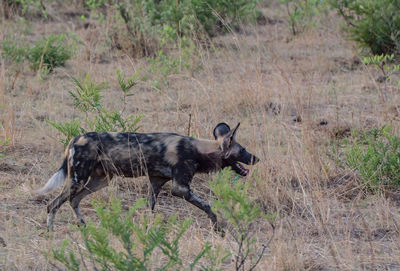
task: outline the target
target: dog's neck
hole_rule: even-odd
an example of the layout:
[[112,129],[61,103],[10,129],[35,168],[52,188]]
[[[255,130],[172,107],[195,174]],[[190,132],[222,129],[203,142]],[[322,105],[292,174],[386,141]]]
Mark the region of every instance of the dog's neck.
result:
[[196,147],[198,152],[204,155],[221,152],[220,146],[220,142],[216,140],[198,139],[196,139],[195,144]]
[[220,169],[222,165],[222,152],[220,146],[220,142],[216,140],[196,139],[195,143],[199,156],[199,169],[198,167],[199,172],[204,172],[204,173],[216,171]]

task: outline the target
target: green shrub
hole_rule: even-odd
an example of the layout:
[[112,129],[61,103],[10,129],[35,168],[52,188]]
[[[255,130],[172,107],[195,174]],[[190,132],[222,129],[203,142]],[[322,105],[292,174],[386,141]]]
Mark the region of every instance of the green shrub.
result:
[[11,40],[5,40],[1,43],[2,47],[2,56],[14,63],[21,63],[26,60],[31,63],[31,68],[35,71],[41,70],[46,73],[52,72],[54,68],[64,65],[68,59],[70,59],[74,52],[71,44],[66,41],[66,34],[56,35],[51,34],[47,37],[45,37],[31,45],[26,44],[22,39],[18,43]]
[[345,160],[347,165],[354,170],[358,171],[364,184],[371,189],[378,189],[383,186],[392,187],[400,185],[400,137],[391,133],[389,127],[384,127],[380,129],[374,129],[364,133],[353,133],[353,142],[347,145],[345,152],[346,156]]
[[[101,270],[181,270],[185,269],[180,254],[179,247],[179,243],[183,235],[192,222],[188,219],[180,221],[173,215],[165,222],[159,214],[154,220],[146,216],[142,217],[139,222],[133,217],[138,209],[146,205],[145,199],[139,199],[134,206],[130,208],[127,214],[123,215],[121,204],[118,200],[111,200],[111,207],[101,203],[94,204],[95,209],[100,221],[98,226],[92,222],[88,222],[86,226],[79,228],[84,244],[85,250],[79,250],[80,255],[70,248],[69,241],[65,240],[61,248],[57,249],[52,249],[51,257],[57,262],[61,264],[69,270],[80,270],[81,267],[86,269]],[[210,250],[210,246],[206,245],[194,258],[188,269],[193,270],[203,256]],[[166,259],[162,259],[161,254]]]
[[[183,35],[190,36],[194,30],[195,31],[204,30],[208,35],[213,36],[220,32],[224,32],[231,27],[236,27],[242,22],[256,19],[256,5],[257,1],[253,0],[204,0],[179,1],[171,0],[164,0],[155,5],[156,12],[153,21],[155,22],[159,21],[163,25],[168,25],[172,27],[178,35]],[[201,29],[196,29],[198,25]]]
[[[217,271],[223,270],[223,262],[232,255],[235,260],[235,270],[254,270],[261,259],[274,235],[275,229],[273,224],[274,216],[264,214],[254,198],[251,197],[250,177],[246,183],[241,179],[236,178],[232,170],[226,169],[219,173],[210,184],[218,200],[214,200],[214,210],[220,214],[227,222],[231,240],[237,244],[232,246],[232,251],[228,251],[220,246],[214,247],[206,243],[200,251],[190,260],[191,264],[184,263],[180,255],[179,244],[183,235],[191,224],[190,220],[179,221],[176,216],[172,216],[166,221],[159,215],[154,218],[141,214],[134,217],[137,210],[146,204],[145,199],[140,199],[127,213],[123,214],[120,201],[111,200],[111,206],[107,206],[103,203],[94,203],[95,209],[99,219],[99,223],[90,222],[85,226],[79,228],[83,241],[74,240],[72,244],[69,240],[65,240],[60,248],[53,248],[50,257],[69,270],[91,269],[96,270],[194,270]],[[260,240],[254,226],[266,220],[271,224],[273,231],[270,238],[264,241]],[[257,248],[257,243],[262,243],[261,248]]]
[[72,138],[89,131],[104,132],[134,132],[139,128],[138,123],[142,117],[141,115],[135,116],[125,116],[125,112],[127,104],[127,98],[134,94],[129,92],[137,84],[138,76],[137,72],[132,78],[125,79],[121,71],[117,70],[116,72],[120,89],[122,92],[120,111],[106,109],[102,104],[102,100],[101,91],[107,88],[107,84],[103,82],[97,83],[90,78],[90,74],[87,74],[85,78],[81,79],[71,78],[76,88],[69,92],[74,101],[74,105],[79,111],[85,115],[83,122],[77,119],[70,122],[58,123],[49,121],[47,122],[65,136],[61,141],[66,146]]
[[386,55],[394,54],[398,56],[400,52],[400,1],[386,0],[329,0],[330,3],[344,19],[347,24],[346,28],[349,34],[350,39],[358,42],[361,47],[367,48],[375,55],[388,54]]
[[[171,40],[177,41],[183,37],[200,39],[204,37],[204,35],[213,36],[239,26],[241,22],[255,21],[258,15],[256,7],[257,0],[205,0],[190,0],[186,1],[166,0],[161,1],[157,0],[144,1],[142,0],[111,0],[106,4],[102,1],[86,1],[93,14],[102,18],[107,15],[112,14],[114,15],[108,18],[114,21],[112,38],[117,48],[122,48],[139,57],[146,56],[152,56],[161,49],[163,49],[161,37],[166,28],[170,30],[169,32]],[[126,47],[126,39],[130,39],[128,43],[131,48]],[[103,12],[103,16],[98,16],[99,12]],[[105,4],[108,8],[103,8]],[[103,11],[107,9],[107,14]]]
[[29,48],[25,46],[19,46],[13,41],[9,40],[5,40],[1,43],[2,49],[2,57],[3,57],[9,60],[14,63],[22,63],[27,57],[27,53],[28,55]]
[[[253,270],[264,255],[265,251],[273,237],[275,228],[273,222],[275,219],[274,215],[268,214],[264,214],[256,200],[250,196],[251,189],[251,183],[249,179],[246,182],[242,179],[235,177],[234,172],[228,168],[221,171],[210,184],[211,189],[218,200],[213,200],[214,205],[213,209],[224,218],[232,229],[230,233],[237,244],[237,250],[232,253],[235,259],[235,266],[236,270],[244,270],[247,266],[249,270]],[[271,238],[263,242],[254,234],[258,233],[254,229],[254,225],[263,221],[269,222],[273,229],[273,233]],[[256,243],[261,241],[263,247],[257,251]]]
[[[11,140],[9,140],[11,139],[6,137],[5,139],[0,139],[0,158],[3,158],[5,156],[4,153],[5,151],[6,153],[9,144]],[[4,127],[2,122],[0,120],[0,127]],[[2,108],[0,105],[0,109]]]
[[8,145],[10,141],[10,139],[8,138],[6,139],[0,139],[0,158],[3,158],[5,156],[4,153],[5,151],[6,153]]
[[279,0],[285,4],[288,17],[288,20],[292,34],[295,35],[302,32],[309,27],[315,25],[316,17],[322,13],[326,13],[326,7],[325,0]]
[[50,72],[55,68],[60,66],[64,66],[67,60],[72,56],[73,52],[72,47],[66,41],[66,34],[56,35],[51,34],[47,37],[45,37],[35,43],[28,51],[28,55],[27,57],[31,64],[32,69],[36,71],[40,69],[43,69]]
[[[192,70],[196,69],[196,65],[193,65],[193,59],[196,55],[194,45],[190,42],[185,42],[191,44],[185,44],[180,48],[176,48],[178,52],[176,56],[172,56],[165,54],[163,50],[159,50],[156,55],[156,56],[152,58],[148,58],[149,66],[148,72],[153,75],[152,78],[153,84],[155,88],[160,89],[162,84],[168,86],[168,76],[172,74],[177,74],[182,72],[186,70]],[[181,40],[187,41],[184,36]]]
[[7,18],[13,17],[16,14],[25,16],[29,14],[35,13],[39,15],[44,15],[42,16],[47,17],[47,11],[44,5],[42,0],[4,0],[2,1],[4,16]]
[[81,126],[82,125],[80,119],[74,119],[69,122],[60,123],[52,122],[48,120],[46,120],[49,124],[55,128],[65,136],[66,137],[60,140],[66,147],[68,145],[71,139],[77,136],[86,132]]
[[392,82],[393,76],[394,74],[400,70],[400,65],[398,64],[393,64],[394,58],[394,54],[390,55],[385,55],[381,54],[383,55],[376,55],[369,57],[365,57],[362,62],[366,65],[372,65],[379,69],[381,72],[383,77],[386,82]]

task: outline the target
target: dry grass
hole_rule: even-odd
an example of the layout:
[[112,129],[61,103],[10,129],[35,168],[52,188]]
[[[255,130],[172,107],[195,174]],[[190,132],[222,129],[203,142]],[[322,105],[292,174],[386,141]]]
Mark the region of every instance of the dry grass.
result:
[[[342,38],[334,19],[330,19],[322,26],[295,37],[291,36],[287,25],[279,20],[275,7],[264,9],[264,13],[277,19],[276,23],[248,28],[243,33],[226,35],[213,40],[214,50],[202,49],[197,60],[203,67],[198,71],[168,76],[169,86],[158,90],[151,87],[149,81],[140,83],[129,103],[130,113],[144,113],[140,132],[168,131],[186,134],[190,113],[192,134],[197,137],[211,138],[212,129],[218,122],[225,121],[232,125],[242,122],[238,137],[240,142],[263,160],[254,167],[263,183],[256,183],[256,195],[266,208],[277,213],[277,228],[275,237],[257,270],[381,270],[400,269],[399,202],[395,192],[382,195],[366,195],[354,174],[340,170],[327,155],[335,139],[348,136],[350,129],[366,129],[391,123],[395,132],[400,132],[398,105],[400,101],[399,91],[386,91],[387,102],[381,98],[382,86],[375,81],[377,74],[360,63],[353,45]],[[127,75],[148,70],[148,62],[107,49],[102,28],[94,23],[93,27],[85,28],[71,20],[46,22],[36,21],[28,25],[18,21],[3,21],[0,25],[2,38],[19,29],[16,33],[26,32],[29,40],[44,34],[72,31],[83,41],[75,57],[44,80],[39,79],[26,67],[16,79],[15,72],[1,61],[0,98],[3,107],[0,112],[3,125],[2,136],[12,137],[12,142],[0,164],[0,270],[39,270],[54,269],[43,255],[70,235],[79,238],[70,223],[76,223],[74,215],[66,203],[56,216],[54,235],[45,234],[46,203],[32,201],[29,190],[44,184],[61,162],[63,149],[58,133],[43,120],[66,121],[79,116],[67,92],[72,86],[69,76],[78,77],[90,72],[95,80],[110,82],[110,91],[104,93],[106,106],[112,107],[119,104],[115,69],[119,68]],[[193,218],[195,222],[188,230],[181,245],[184,258],[189,260],[207,242],[229,248],[234,244],[229,236],[224,239],[212,232],[210,223],[204,213],[182,201],[171,197],[167,186],[161,194],[155,210],[167,216],[174,213]],[[137,198],[147,195],[147,181],[143,179],[126,179],[116,178],[113,185],[85,199],[81,205],[84,216],[96,221],[96,216],[89,200],[95,198],[109,199],[110,194],[122,199],[126,206],[130,206]],[[210,196],[207,182],[213,176],[201,175],[193,181],[192,186],[204,200]],[[259,226],[259,237],[269,236],[270,230],[267,223]],[[225,270],[232,270],[233,263],[230,259],[223,263]]]

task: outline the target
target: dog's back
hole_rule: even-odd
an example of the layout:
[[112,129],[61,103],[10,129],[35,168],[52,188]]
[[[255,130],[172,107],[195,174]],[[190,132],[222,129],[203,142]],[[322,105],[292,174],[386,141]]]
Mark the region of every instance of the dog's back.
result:
[[[178,154],[179,144],[190,145],[182,143],[189,140],[189,138],[176,134],[170,133],[150,133],[146,134],[138,133],[112,133],[105,132],[101,133],[88,133],[74,139],[72,143],[69,147],[74,152],[74,159],[71,166],[75,168],[84,167],[88,170],[94,167],[100,167],[109,174],[118,175],[128,177],[134,177],[146,175],[150,175],[171,178],[171,167],[178,162]],[[81,164],[86,162],[86,165]]]

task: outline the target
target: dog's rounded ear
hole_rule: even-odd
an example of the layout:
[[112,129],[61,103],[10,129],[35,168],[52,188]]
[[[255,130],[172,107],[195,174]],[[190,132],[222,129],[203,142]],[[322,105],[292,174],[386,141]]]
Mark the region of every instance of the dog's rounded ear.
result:
[[214,138],[216,139],[222,136],[224,136],[230,132],[230,126],[225,123],[221,123],[217,124],[213,131]]

